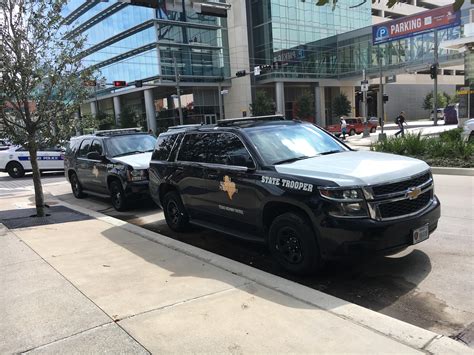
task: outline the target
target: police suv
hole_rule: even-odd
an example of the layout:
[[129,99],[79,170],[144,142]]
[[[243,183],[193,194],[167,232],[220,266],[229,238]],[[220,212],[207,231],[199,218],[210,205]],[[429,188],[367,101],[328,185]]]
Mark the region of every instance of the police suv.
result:
[[[25,148],[21,146],[15,146],[11,145],[5,150],[0,150],[0,172],[6,172],[13,178],[20,178],[26,174],[24,173],[32,170],[29,151]],[[62,171],[64,168],[64,148],[60,147],[53,147],[51,148],[40,148],[37,152],[37,160],[40,171]]]
[[149,196],[148,191],[148,166],[155,143],[156,138],[137,129],[119,129],[115,130],[99,131],[94,134],[72,138],[65,155],[64,169],[66,177],[70,183],[75,198],[82,198],[88,194],[105,197],[111,197],[114,208],[120,211],[126,210],[130,199],[137,199]]
[[191,224],[209,228],[248,240],[265,242],[280,265],[293,273],[308,273],[317,270],[325,260],[353,254],[364,255],[380,252],[391,254],[427,239],[436,228],[440,214],[440,202],[434,194],[433,181],[429,166],[423,161],[396,155],[363,151],[354,151],[327,132],[311,124],[298,121],[251,119],[225,120],[211,126],[177,126],[160,135],[150,164],[150,192],[153,199],[162,206],[168,226],[175,231],[183,231]]

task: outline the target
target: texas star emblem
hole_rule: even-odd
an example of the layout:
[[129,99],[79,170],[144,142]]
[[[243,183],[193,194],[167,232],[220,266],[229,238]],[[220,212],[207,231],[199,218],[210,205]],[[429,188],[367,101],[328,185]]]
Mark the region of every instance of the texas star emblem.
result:
[[421,188],[417,187],[412,187],[408,189],[405,195],[409,200],[413,200],[417,198],[421,193]]
[[232,200],[234,194],[238,192],[238,190],[234,182],[232,182],[229,176],[224,176],[224,181],[222,182],[220,182],[220,190],[227,192],[228,195],[230,200]]
[[92,170],[92,174],[97,178],[99,174],[99,170],[98,170],[97,166],[94,165],[93,169]]

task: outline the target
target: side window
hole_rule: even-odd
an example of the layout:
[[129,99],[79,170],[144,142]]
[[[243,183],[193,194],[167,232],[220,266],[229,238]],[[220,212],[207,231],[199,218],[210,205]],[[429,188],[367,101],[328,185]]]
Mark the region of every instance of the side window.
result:
[[207,162],[207,149],[214,144],[214,135],[212,134],[200,133],[202,134],[190,134],[185,136],[177,159],[178,161],[201,162]]
[[172,149],[175,143],[176,139],[178,135],[176,134],[173,134],[169,135],[160,135],[157,140],[152,158],[154,160],[166,161],[169,157]]
[[102,145],[100,141],[96,139],[97,140],[94,140],[89,151],[92,152],[96,152],[100,154],[98,155],[102,155],[103,151],[103,149]]
[[88,152],[91,144],[91,139],[86,139],[83,141],[82,142],[80,147],[78,156],[81,157],[86,158]]
[[221,133],[216,136],[215,144],[209,147],[209,162],[217,164],[237,166],[242,166],[252,168],[256,167],[249,153],[241,141],[236,135],[229,133]]

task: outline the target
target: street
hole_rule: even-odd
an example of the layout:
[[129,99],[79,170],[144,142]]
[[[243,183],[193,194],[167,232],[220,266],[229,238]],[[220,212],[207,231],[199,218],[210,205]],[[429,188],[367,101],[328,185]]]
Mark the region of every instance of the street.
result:
[[[264,246],[238,240],[216,232],[205,230],[197,230],[190,233],[176,234],[167,227],[163,214],[151,201],[136,204],[128,212],[117,212],[111,206],[108,200],[92,197],[79,200],[74,198],[69,186],[61,175],[48,175],[44,179],[46,193],[70,203],[104,213],[150,230],[294,281],[362,306],[432,331],[455,338],[474,347],[474,258],[474,182],[472,177],[435,175],[436,192],[442,203],[442,216],[437,230],[427,241],[391,257],[375,257],[369,260],[360,260],[342,263],[329,263],[321,274],[311,277],[297,277],[284,273],[273,262]],[[1,173],[0,178],[1,184],[0,191],[13,188],[18,189],[10,192],[31,190],[31,179],[14,180]]]

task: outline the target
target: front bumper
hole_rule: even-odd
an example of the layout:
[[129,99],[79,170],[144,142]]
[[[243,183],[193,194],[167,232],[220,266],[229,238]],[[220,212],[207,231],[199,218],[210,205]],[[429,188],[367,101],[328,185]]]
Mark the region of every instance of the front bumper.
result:
[[320,235],[319,239],[322,257],[325,259],[336,259],[349,256],[360,256],[378,254],[386,254],[401,250],[413,244],[412,236],[413,230],[428,224],[430,235],[437,227],[438,221],[440,217],[440,201],[435,197],[432,205],[418,215],[391,221],[378,221],[370,219],[340,219],[332,217],[327,217],[322,220],[319,226]]
[[126,197],[128,198],[141,198],[149,196],[149,183],[148,179],[143,181],[129,182],[128,181],[124,189]]

